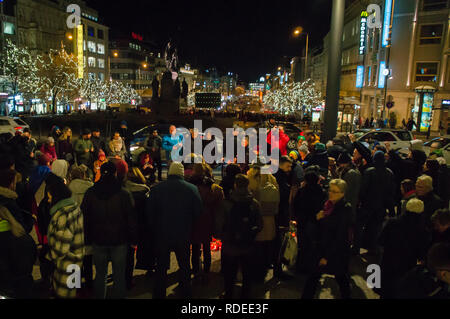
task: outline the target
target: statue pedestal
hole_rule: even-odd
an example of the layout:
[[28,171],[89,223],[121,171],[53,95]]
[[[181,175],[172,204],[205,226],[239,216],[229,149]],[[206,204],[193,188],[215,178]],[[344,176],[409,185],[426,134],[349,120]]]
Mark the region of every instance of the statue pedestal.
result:
[[172,79],[172,74],[170,71],[166,71],[163,75],[161,82],[161,96],[158,98],[152,98],[152,104],[151,108],[154,113],[159,116],[167,116],[177,114],[179,110],[179,98],[174,98],[174,82]]

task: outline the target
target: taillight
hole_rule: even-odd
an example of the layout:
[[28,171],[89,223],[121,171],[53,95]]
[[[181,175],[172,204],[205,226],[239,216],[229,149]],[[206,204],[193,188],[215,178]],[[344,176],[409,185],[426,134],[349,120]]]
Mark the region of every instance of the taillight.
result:
[[17,130],[21,130],[24,128],[20,126],[14,127],[14,128],[17,132]]

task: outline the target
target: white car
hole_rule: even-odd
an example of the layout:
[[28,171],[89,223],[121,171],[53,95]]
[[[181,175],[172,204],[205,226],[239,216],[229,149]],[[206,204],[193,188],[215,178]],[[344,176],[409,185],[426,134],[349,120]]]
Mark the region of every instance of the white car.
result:
[[5,134],[9,133],[13,135],[15,135],[16,131],[23,131],[23,129],[28,128],[29,128],[28,124],[27,124],[22,120],[18,118],[13,118],[4,116],[0,116],[0,134]]
[[374,129],[369,131],[367,130],[358,130],[354,133],[356,140],[362,142],[366,142],[372,147],[375,141],[378,141],[381,145],[385,146],[386,141],[390,143],[391,149],[408,149],[410,146],[413,139],[412,133],[406,130],[396,129]]
[[439,149],[442,149],[443,155],[446,160],[448,166],[449,164],[450,166],[450,135],[443,135],[445,136],[438,137],[431,140],[425,143],[424,144],[424,150],[427,155],[428,156],[430,152],[430,148],[432,144],[438,142],[439,144]]

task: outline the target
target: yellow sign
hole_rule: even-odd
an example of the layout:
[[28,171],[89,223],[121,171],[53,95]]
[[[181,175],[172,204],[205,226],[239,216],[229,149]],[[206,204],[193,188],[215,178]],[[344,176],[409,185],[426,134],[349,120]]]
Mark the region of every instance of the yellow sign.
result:
[[84,60],[83,41],[83,24],[82,26],[81,24],[77,26],[77,49],[78,69],[78,78],[83,78],[84,76]]

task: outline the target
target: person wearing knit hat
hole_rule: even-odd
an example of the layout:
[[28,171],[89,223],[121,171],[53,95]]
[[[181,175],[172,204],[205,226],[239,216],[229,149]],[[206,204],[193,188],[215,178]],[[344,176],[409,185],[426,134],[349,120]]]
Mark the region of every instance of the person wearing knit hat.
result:
[[381,269],[383,269],[383,275],[381,279],[381,299],[389,299],[394,297],[395,289],[397,283],[406,273],[417,265],[417,260],[421,261],[425,260],[427,250],[431,241],[431,234],[424,219],[424,202],[416,198],[411,198],[406,205],[406,212],[398,218],[388,220],[381,233],[379,239],[380,244],[384,249],[383,257],[381,263]]
[[40,149],[41,153],[45,154],[49,157],[51,162],[55,161],[57,158],[56,150],[55,146],[55,142],[54,138],[50,136],[50,137],[47,138],[46,142],[42,145]]
[[101,149],[98,153],[98,158],[94,163],[94,167],[93,165],[94,171],[94,181],[96,182],[100,179],[101,175],[100,168],[103,164],[107,162],[108,160],[106,157],[105,152],[102,150]]
[[325,151],[326,149],[326,145],[325,145],[322,143],[316,143],[314,146],[314,150],[317,151]]
[[415,139],[417,140],[413,140],[409,143],[411,143],[410,150],[412,151],[414,150],[423,151],[423,141],[421,140]]
[[369,168],[372,160],[372,155],[369,149],[362,143],[358,141],[353,143],[353,145],[355,149],[353,155],[353,161],[361,173],[362,175],[366,169]]
[[173,176],[183,177],[184,179],[184,167],[181,163],[177,162],[172,162],[169,169],[168,176],[175,175]]
[[153,287],[153,299],[165,299],[167,294],[167,269],[170,268],[170,257],[171,251],[174,251],[178,262],[179,269],[180,287],[182,287],[182,298],[191,298],[191,270],[189,257],[190,255],[190,239],[194,223],[201,215],[203,211],[203,205],[198,188],[194,185],[184,180],[184,168],[182,164],[178,162],[173,162],[170,166],[167,180],[161,182],[153,187],[148,198],[145,213],[149,216],[154,216],[152,225],[154,230],[152,235],[157,244],[157,250],[156,255],[158,262],[156,266],[155,283]]
[[297,161],[298,160],[300,156],[298,152],[294,150],[289,153],[289,157],[293,159],[295,161]]
[[126,161],[117,159],[110,160],[115,164],[117,172],[117,177],[121,182],[124,180],[128,173],[128,165]]

